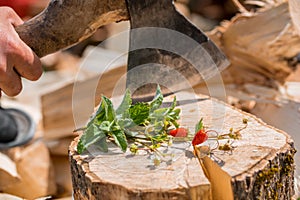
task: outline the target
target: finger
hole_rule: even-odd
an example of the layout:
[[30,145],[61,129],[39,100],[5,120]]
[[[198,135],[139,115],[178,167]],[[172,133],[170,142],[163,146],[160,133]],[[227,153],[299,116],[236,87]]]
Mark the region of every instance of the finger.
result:
[[[10,52],[9,59],[14,61],[13,65],[17,71],[21,76],[25,78],[33,81],[38,79],[42,74],[42,69],[41,62],[38,56],[33,52],[29,46],[22,41],[17,33],[12,26],[12,32],[11,39],[7,46]],[[10,13],[13,19],[12,23],[15,23],[15,25],[22,24],[23,22],[17,15],[15,12]]]
[[11,59],[15,62],[14,63],[15,68],[20,75],[25,78],[29,80],[35,81],[35,80],[39,79],[42,74],[42,67],[41,62],[38,56],[22,41],[20,41],[18,46],[19,48],[13,53],[16,55],[12,55]]
[[10,76],[12,80],[3,82],[1,86],[1,90],[8,96],[13,97],[18,95],[22,90],[21,77],[14,73],[15,74],[14,76]]
[[2,10],[1,11],[8,16],[8,19],[13,26],[15,26],[15,27],[20,25],[24,23],[24,22],[12,8],[8,7],[4,7],[0,9]]
[[13,67],[6,67],[7,71],[2,71],[1,69],[0,74],[1,79],[0,82],[0,88],[6,95],[11,96],[15,96],[19,94],[21,92],[22,88],[21,78],[13,69]]

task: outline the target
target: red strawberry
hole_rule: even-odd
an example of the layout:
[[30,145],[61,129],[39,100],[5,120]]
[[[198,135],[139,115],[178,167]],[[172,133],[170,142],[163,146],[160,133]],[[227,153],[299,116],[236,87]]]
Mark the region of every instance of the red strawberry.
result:
[[192,145],[195,146],[200,144],[204,142],[208,139],[208,136],[204,130],[205,129],[202,129],[198,131],[195,135],[192,141]]
[[176,137],[186,137],[188,134],[188,130],[184,128],[178,128],[176,129],[170,130],[169,133],[171,136]]

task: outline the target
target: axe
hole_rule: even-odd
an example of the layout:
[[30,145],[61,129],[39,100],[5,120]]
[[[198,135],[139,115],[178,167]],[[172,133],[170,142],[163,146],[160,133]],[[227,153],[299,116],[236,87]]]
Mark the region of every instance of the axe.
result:
[[58,50],[66,48],[83,40],[91,35],[101,26],[111,23],[129,19],[131,24],[129,52],[128,60],[127,87],[136,92],[136,97],[152,97],[157,83],[164,87],[163,93],[173,92],[188,88],[215,75],[225,68],[229,63],[225,56],[211,40],[200,30],[192,24],[176,10],[173,0],[89,0],[85,1],[71,0],[52,0],[44,11],[34,18],[22,25],[16,28],[22,40],[29,45],[36,54],[41,57],[54,52]]
[[[164,95],[192,87],[192,86],[217,74],[229,64],[225,56],[209,38],[192,24],[175,9],[173,0],[52,0],[44,11],[35,17],[20,26],[16,27],[16,30],[23,41],[40,57],[44,56],[62,49],[64,49],[85,39],[90,36],[101,26],[111,23],[129,19],[131,25],[127,77],[127,86],[134,94],[134,98],[136,101],[152,99],[157,84],[163,86],[163,91]],[[3,149],[23,144],[29,140],[28,135],[33,136],[32,130],[19,141],[20,136],[15,134],[18,142],[13,138],[7,141],[7,138],[13,134],[5,132],[0,133],[0,145],[2,140],[6,142],[0,148]],[[31,121],[27,119],[27,125],[32,125]],[[8,110],[1,109],[9,115]],[[9,126],[2,129],[8,130]],[[4,117],[11,118],[11,116],[2,116]],[[13,127],[13,122],[9,124]]]

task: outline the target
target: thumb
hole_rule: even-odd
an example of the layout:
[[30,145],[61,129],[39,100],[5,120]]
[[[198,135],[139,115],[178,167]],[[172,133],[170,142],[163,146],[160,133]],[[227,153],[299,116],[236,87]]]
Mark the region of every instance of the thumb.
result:
[[12,25],[15,26],[15,27],[20,25],[24,23],[24,22],[13,9],[9,7],[5,7],[4,13],[5,12],[6,12],[7,18]]

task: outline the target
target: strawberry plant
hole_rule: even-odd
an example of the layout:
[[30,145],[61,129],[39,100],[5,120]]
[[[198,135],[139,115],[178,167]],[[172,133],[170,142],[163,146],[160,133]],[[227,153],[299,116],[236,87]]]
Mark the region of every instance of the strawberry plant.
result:
[[[103,96],[99,107],[97,111],[90,119],[86,127],[82,128],[83,132],[77,146],[77,150],[79,154],[83,153],[91,144],[96,144],[100,151],[108,152],[108,147],[107,142],[110,141],[117,145],[124,153],[128,149],[130,149],[132,153],[137,152],[138,148],[146,148],[154,152],[162,143],[168,143],[170,137],[168,134],[170,127],[178,128],[177,120],[179,119],[180,109],[176,108],[176,97],[174,97],[172,105],[169,107],[162,107],[163,97],[160,87],[158,86],[154,99],[150,103],[144,102],[140,102],[132,105],[132,98],[129,90],[127,90],[119,107],[115,110],[111,101],[107,97]],[[128,143],[132,144],[128,147]]]

